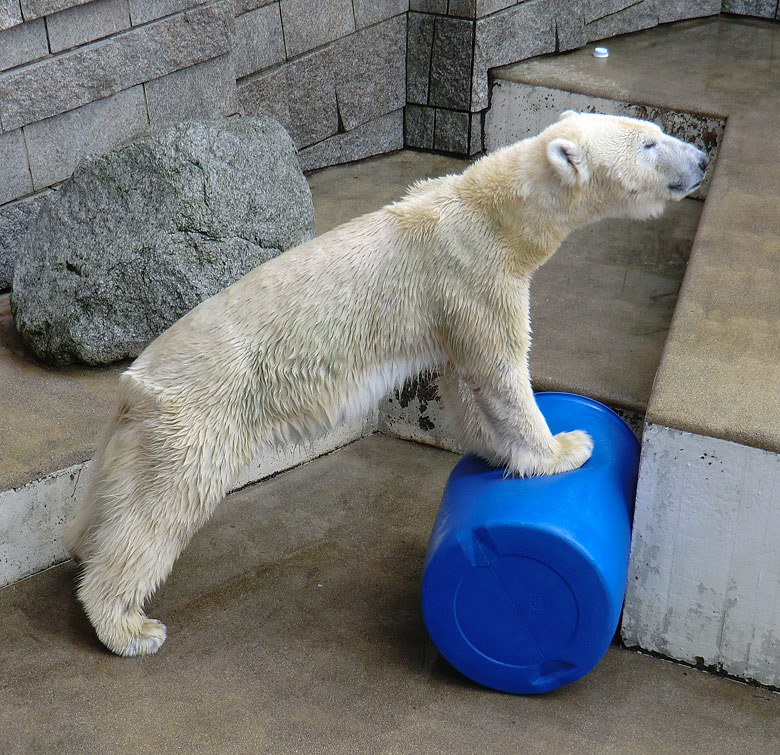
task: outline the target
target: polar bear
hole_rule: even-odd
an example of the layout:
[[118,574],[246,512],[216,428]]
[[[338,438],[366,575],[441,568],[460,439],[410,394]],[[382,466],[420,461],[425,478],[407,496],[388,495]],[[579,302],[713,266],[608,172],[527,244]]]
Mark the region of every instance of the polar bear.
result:
[[402,200],[343,225],[264,264],[197,307],[157,338],[120,378],[117,404],[96,454],[90,487],[69,534],[69,549],[83,565],[77,594],[102,643],[118,655],[141,656],[156,652],[166,637],[165,625],[144,615],[143,604],[169,573],[179,553],[226,493],[233,479],[259,447],[303,442],[365,411],[391,389],[424,370],[439,369],[441,397],[467,448],[516,475],[545,475],[575,469],[588,460],[593,444],[583,431],[552,435],[536,404],[529,379],[529,285],[533,271],[549,258],[572,230],[607,216],[645,218],[660,214],[666,200],[678,200],[700,185],[708,160],[705,154],[647,122],[623,117],[568,112],[538,135],[487,155],[461,173],[419,183]]

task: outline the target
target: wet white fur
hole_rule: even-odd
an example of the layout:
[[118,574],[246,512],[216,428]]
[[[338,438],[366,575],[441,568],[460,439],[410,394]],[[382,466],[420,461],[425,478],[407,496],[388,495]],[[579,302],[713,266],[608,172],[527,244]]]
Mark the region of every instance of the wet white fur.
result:
[[[143,604],[169,573],[179,553],[228,490],[232,480],[260,446],[300,443],[364,412],[391,389],[421,371],[439,369],[442,400],[468,448],[519,475],[549,474],[579,467],[591,454],[590,438],[579,431],[552,436],[534,401],[526,362],[530,345],[529,286],[532,272],[550,256],[572,229],[606,216],[646,217],[660,212],[665,200],[682,197],[666,186],[690,170],[690,148],[646,122],[606,116],[567,114],[541,134],[483,158],[461,174],[420,183],[401,201],[353,221],[269,261],[197,307],[154,341],[120,378],[118,402],[95,458],[92,484],[69,534],[70,550],[84,563],[78,595],[103,644],[120,655],[143,655],[155,652],[165,639],[165,626],[143,614]],[[664,139],[672,158],[650,160],[642,143],[649,138]]]

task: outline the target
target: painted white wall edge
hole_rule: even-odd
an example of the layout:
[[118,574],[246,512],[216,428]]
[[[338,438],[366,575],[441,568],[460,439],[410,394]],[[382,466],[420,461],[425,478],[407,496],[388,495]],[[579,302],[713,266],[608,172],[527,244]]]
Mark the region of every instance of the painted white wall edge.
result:
[[626,644],[657,652],[675,659],[712,666],[732,675],[772,686],[780,686],[780,455],[731,442],[649,424],[645,427],[622,636]]

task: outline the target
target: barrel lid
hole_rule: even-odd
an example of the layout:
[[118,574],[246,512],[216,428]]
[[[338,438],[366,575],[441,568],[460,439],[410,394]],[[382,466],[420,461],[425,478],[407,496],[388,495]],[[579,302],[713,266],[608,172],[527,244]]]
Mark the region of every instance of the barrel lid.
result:
[[557,533],[525,529],[516,523],[510,526],[480,527],[438,549],[424,571],[422,590],[423,615],[428,632],[443,656],[462,673],[483,685],[508,692],[533,693],[545,692],[580,678],[596,664],[606,650],[617,620],[606,585],[584,552]]
[[564,654],[574,638],[579,621],[577,598],[568,583],[556,570],[536,559],[514,555],[499,557],[487,567],[472,569],[466,573],[458,588],[455,598],[454,611],[459,628],[467,642],[476,650],[496,662],[518,666],[535,666]]

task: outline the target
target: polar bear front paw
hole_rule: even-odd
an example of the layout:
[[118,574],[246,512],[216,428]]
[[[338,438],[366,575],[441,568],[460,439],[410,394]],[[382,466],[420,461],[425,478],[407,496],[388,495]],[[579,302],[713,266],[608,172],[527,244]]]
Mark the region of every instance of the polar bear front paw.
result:
[[121,656],[128,657],[138,657],[152,655],[160,648],[166,638],[166,626],[161,622],[141,614],[139,622],[134,621],[128,626],[114,626],[107,628],[97,627],[98,638],[111,651]]
[[[518,445],[508,463],[504,463],[508,474],[521,477],[550,475],[573,470],[583,465],[591,456],[593,445],[591,437],[584,431],[576,430],[549,437],[543,452],[532,452],[527,444]],[[486,456],[487,460],[497,466],[502,465],[500,460]]]
[[588,433],[580,430],[559,433],[554,436],[557,448],[551,467],[546,473],[551,474],[573,470],[579,468],[590,458],[593,448],[593,442]]

